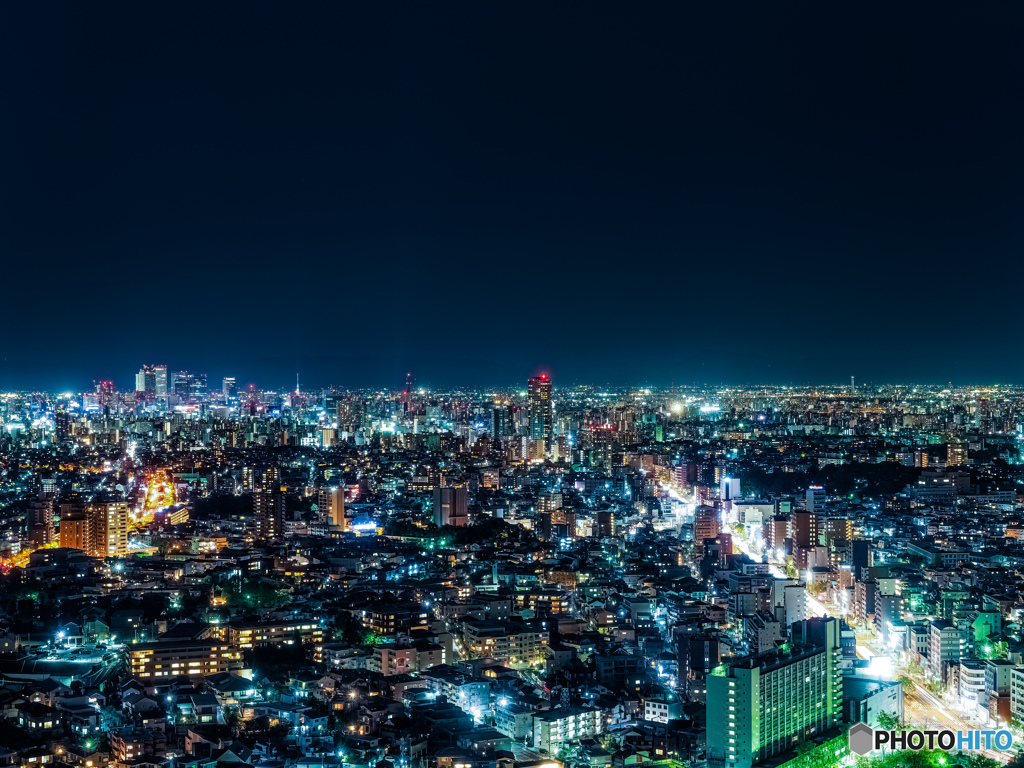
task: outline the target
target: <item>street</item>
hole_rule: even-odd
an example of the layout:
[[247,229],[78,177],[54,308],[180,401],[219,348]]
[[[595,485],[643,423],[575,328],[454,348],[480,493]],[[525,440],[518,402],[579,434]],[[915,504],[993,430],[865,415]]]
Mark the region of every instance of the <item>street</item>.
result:
[[[904,690],[904,721],[924,729],[937,728],[947,728],[955,731],[975,729],[982,726],[970,723],[961,716],[951,711],[943,705],[941,701],[912,678],[908,678],[913,682],[910,691]],[[863,659],[869,660],[878,656],[889,656],[877,652],[864,638],[857,636],[857,654]],[[824,604],[808,594],[807,601],[810,615],[827,616],[834,615]],[[1005,764],[1012,760],[1013,752],[987,749],[980,752]],[[748,544],[744,539],[737,536],[732,539],[734,545],[753,560],[762,562],[761,556],[750,551]],[[775,565],[771,565],[771,574],[779,579],[786,576]]]

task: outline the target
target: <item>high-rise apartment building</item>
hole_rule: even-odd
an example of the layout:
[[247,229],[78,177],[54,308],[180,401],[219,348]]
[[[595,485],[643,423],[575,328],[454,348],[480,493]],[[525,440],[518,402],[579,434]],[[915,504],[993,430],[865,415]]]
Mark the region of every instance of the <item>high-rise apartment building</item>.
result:
[[265,466],[259,467],[245,466],[242,471],[242,482],[244,490],[249,492],[268,491],[280,491],[281,483],[280,467],[275,466]]
[[812,485],[808,487],[806,494],[806,509],[811,512],[815,512],[819,514],[825,511],[826,499],[826,493],[824,487]]
[[552,435],[552,384],[546,373],[528,380],[528,400],[529,436],[531,441],[543,441],[545,448],[549,447]]
[[97,502],[84,506],[62,503],[59,535],[60,547],[79,549],[92,557],[123,557],[127,555],[128,547],[129,511],[127,502]]
[[720,485],[719,498],[724,501],[734,501],[741,498],[741,482],[739,478],[734,478],[726,476],[721,478],[719,485]]
[[967,465],[968,451],[966,445],[961,443],[950,443],[947,447],[947,456],[946,467],[963,467]]
[[538,512],[537,518],[539,523],[538,533],[541,539],[547,541],[552,541],[575,537],[576,521],[575,511],[570,508],[557,508]]
[[454,526],[463,526],[468,524],[467,486],[463,485],[444,488],[435,488],[433,492],[433,499],[434,521],[439,526],[449,525]]
[[693,527],[695,544],[702,545],[705,540],[717,538],[720,532],[720,513],[718,509],[712,506],[706,505],[698,505],[694,512],[694,523]]
[[812,511],[804,510],[798,510],[792,514],[791,528],[794,546],[806,549],[818,546],[819,540],[819,516]]
[[794,749],[796,745],[828,731],[840,722],[842,707],[842,692],[840,632],[838,619],[818,617],[792,624],[791,641],[776,651],[749,657],[714,670],[707,678],[707,747],[709,760],[731,768],[748,768]]
[[350,530],[350,520],[346,517],[345,502],[345,492],[343,487],[320,488],[318,495],[318,511],[322,518],[326,520],[332,528],[338,528],[344,532]]
[[106,502],[90,504],[87,509],[91,518],[92,527],[93,557],[123,557],[127,555],[128,547],[129,510],[127,502]]
[[56,528],[54,518],[56,504],[52,494],[44,493],[32,501],[26,516],[26,521],[29,527],[29,538],[38,545],[49,544],[56,541]]
[[279,491],[256,491],[253,495],[253,507],[255,523],[255,534],[257,539],[266,541],[282,538],[284,531],[285,507],[285,495]]

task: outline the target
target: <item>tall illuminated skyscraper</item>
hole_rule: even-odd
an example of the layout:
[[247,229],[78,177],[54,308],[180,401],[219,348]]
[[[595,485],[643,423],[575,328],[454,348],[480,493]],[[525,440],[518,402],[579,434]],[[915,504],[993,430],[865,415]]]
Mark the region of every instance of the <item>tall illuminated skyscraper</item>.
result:
[[171,388],[170,393],[179,397],[183,402],[187,402],[191,397],[193,393],[194,379],[194,375],[186,371],[176,371],[171,373]]
[[165,397],[168,393],[168,371],[166,365],[159,365],[154,367],[156,379],[155,380],[155,393],[156,397]]
[[528,380],[528,409],[530,437],[531,441],[543,440],[545,448],[549,446],[552,434],[552,387],[550,379],[546,373]]
[[223,398],[226,403],[237,398],[237,386],[235,377],[224,377],[222,380],[222,392]]
[[144,366],[136,375],[136,384],[135,388],[136,392],[142,393],[147,398],[155,397],[157,376],[156,368],[152,366]]
[[55,439],[59,444],[67,441],[71,439],[73,428],[73,420],[71,414],[64,410],[60,410],[54,413],[55,433]]

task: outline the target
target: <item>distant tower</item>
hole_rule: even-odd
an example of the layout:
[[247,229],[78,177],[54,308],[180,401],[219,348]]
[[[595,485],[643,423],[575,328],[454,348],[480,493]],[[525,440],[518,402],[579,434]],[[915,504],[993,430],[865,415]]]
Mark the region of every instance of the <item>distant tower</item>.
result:
[[544,441],[545,448],[549,448],[552,434],[552,387],[550,379],[546,373],[528,380],[528,409],[530,437],[530,441]]
[[136,392],[141,392],[145,398],[152,398],[156,396],[156,386],[157,376],[156,369],[151,366],[143,366],[136,375]]
[[168,370],[166,365],[159,365],[154,366],[155,376],[155,397],[166,397],[168,393]]
[[850,392],[851,394],[855,393],[855,380],[853,375],[851,375],[850,380]]

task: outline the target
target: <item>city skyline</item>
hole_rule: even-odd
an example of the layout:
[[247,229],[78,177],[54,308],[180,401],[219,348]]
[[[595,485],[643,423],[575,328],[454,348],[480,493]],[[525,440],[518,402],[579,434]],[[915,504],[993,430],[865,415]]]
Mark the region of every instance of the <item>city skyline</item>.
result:
[[[998,733],[992,744],[975,742],[978,761],[950,752],[950,765],[996,768],[1010,759],[1024,719],[1024,387],[875,386],[852,377],[831,387],[648,387],[556,386],[557,371],[532,366],[510,390],[423,390],[408,370],[402,386],[383,390],[251,389],[198,372],[145,363],[128,391],[107,380],[82,393],[0,392],[0,670],[6,674],[0,694],[21,698],[4,711],[0,750],[9,765],[30,768],[42,753],[60,768],[147,768],[188,768],[217,755],[197,738],[211,738],[258,768],[430,768],[462,749],[467,768],[594,768],[614,754],[652,768],[846,765],[848,748],[865,755],[864,733],[907,726]],[[925,768],[946,766],[945,752],[929,757]]]
[[[804,389],[851,389],[851,378],[856,380],[856,387],[871,390],[880,388],[913,387],[966,389],[1011,388],[1024,386],[1024,381],[987,381],[967,376],[956,377],[948,380],[915,378],[903,380],[872,380],[857,376],[840,377],[833,380],[816,379],[800,380],[723,380],[719,379],[656,381],[621,378],[612,381],[583,379],[558,374],[552,366],[545,366],[552,388],[556,391],[561,387],[605,387],[616,391],[648,388],[661,390],[682,389],[714,389],[770,387]],[[247,376],[244,370],[231,368],[216,374],[193,367],[177,367],[166,365],[167,373],[178,372],[202,376],[209,390],[220,390],[224,379],[232,379],[239,392],[251,387],[282,392],[296,391],[296,380],[303,392],[331,390],[399,391],[411,379],[417,388],[429,391],[486,391],[525,390],[523,371],[500,380],[485,381],[481,379],[461,381],[454,377],[439,376],[436,381],[425,380],[417,374],[407,371],[390,382],[358,377],[351,381],[315,379],[311,382],[300,372],[262,377]],[[112,382],[117,392],[137,391],[136,372],[130,373],[120,372],[87,381],[82,376],[69,375],[64,378],[66,385],[34,386],[11,385],[14,379],[0,380],[0,391],[79,392],[93,389],[103,382]]]

